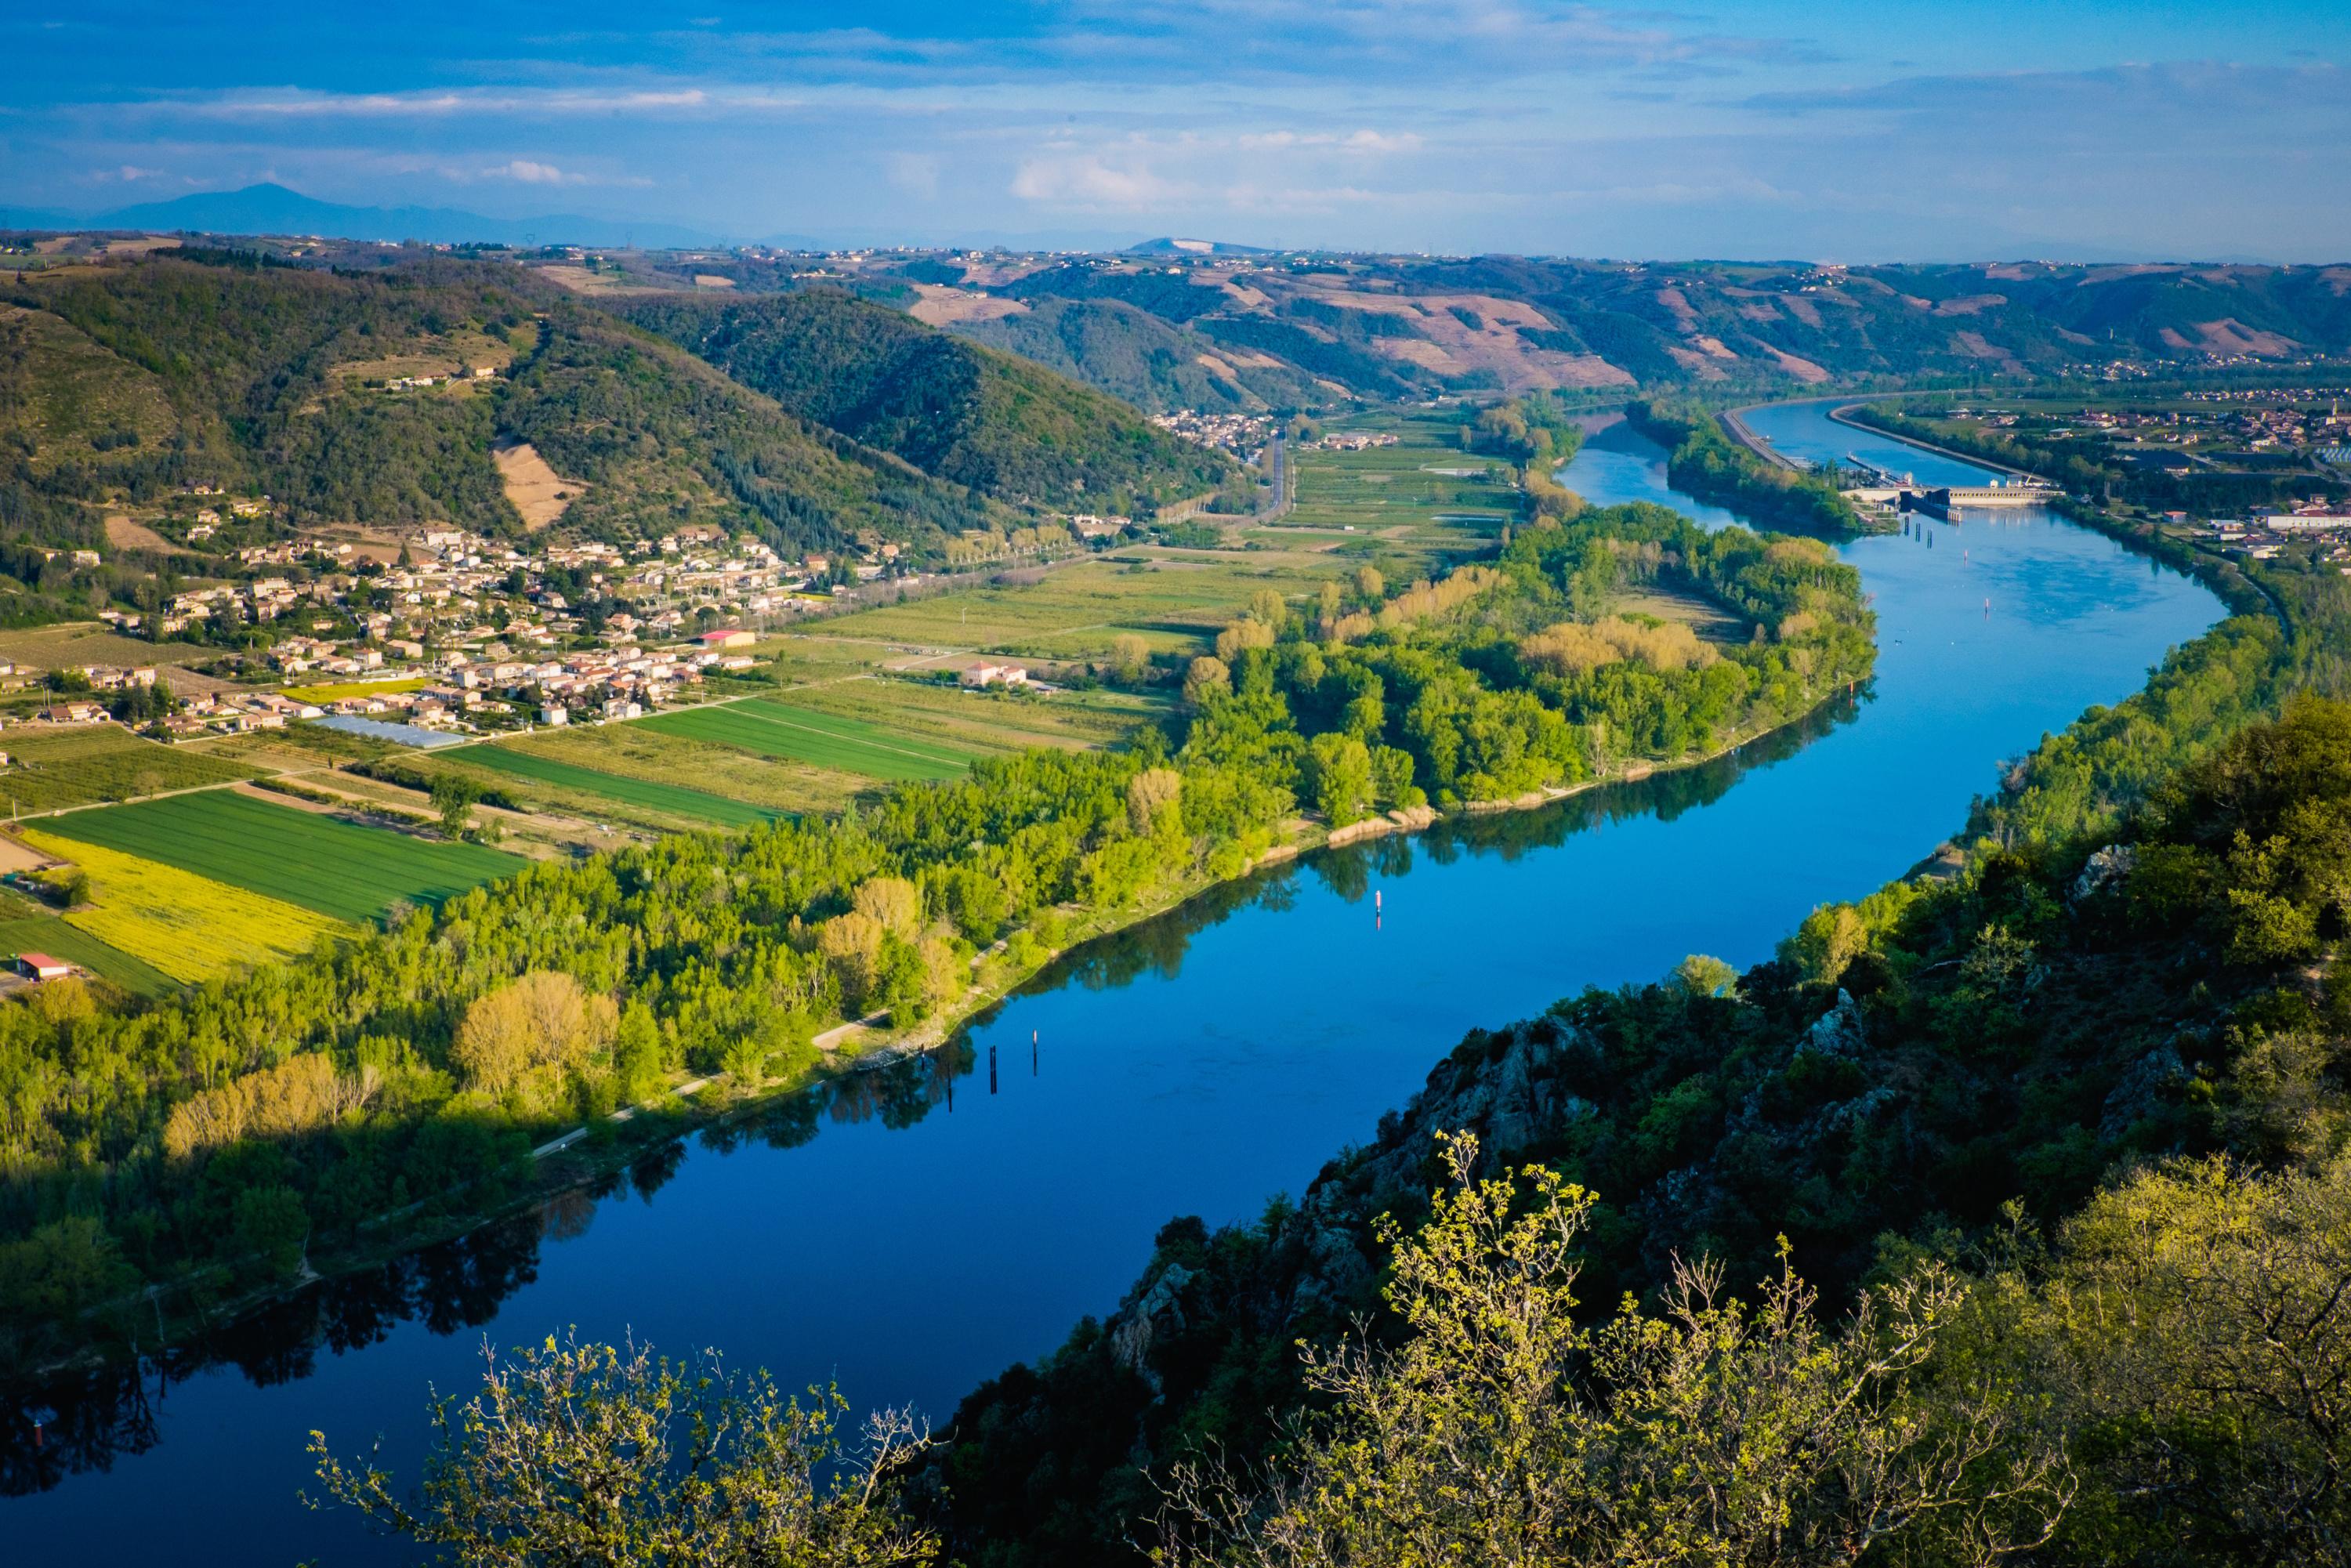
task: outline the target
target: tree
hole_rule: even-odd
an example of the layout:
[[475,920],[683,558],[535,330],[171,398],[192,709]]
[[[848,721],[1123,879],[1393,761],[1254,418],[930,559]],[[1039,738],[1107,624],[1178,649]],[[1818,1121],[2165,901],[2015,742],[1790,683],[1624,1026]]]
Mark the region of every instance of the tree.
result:
[[1218,658],[1205,655],[1194,658],[1188,669],[1183,690],[1184,698],[1187,705],[1196,708],[1212,698],[1229,695],[1231,689],[1229,666]]
[[444,772],[435,775],[431,780],[430,794],[444,832],[453,838],[460,836],[467,826],[472,807],[481,799],[481,787],[472,780],[456,774]]
[[477,998],[467,1008],[451,1054],[470,1085],[496,1094],[514,1085],[529,1071],[544,1065],[579,1066],[585,1058],[609,1044],[617,1024],[617,1009],[611,997],[588,995],[571,975],[559,971],[537,971]]
[[326,1499],[310,1507],[352,1507],[378,1531],[441,1549],[444,1560],[471,1568],[612,1568],[692,1563],[721,1568],[910,1566],[929,1561],[938,1542],[906,1520],[897,1499],[901,1473],[928,1441],[909,1413],[889,1411],[869,1416],[854,1448],[844,1448],[837,1425],[847,1406],[834,1389],[810,1390],[809,1404],[784,1398],[766,1374],[731,1375],[713,1354],[675,1364],[643,1347],[582,1343],[569,1333],[504,1362],[486,1346],[484,1387],[469,1401],[436,1397],[432,1407],[433,1444],[418,1495],[404,1500],[375,1456],[346,1465],[314,1430],[308,1445]]
[[878,922],[883,928],[903,938],[912,939],[920,928],[922,917],[922,898],[913,883],[895,876],[878,876],[862,883],[854,892],[852,901],[853,910]]
[[2184,1161],[2134,1176],[2098,1195],[2062,1229],[2053,1259],[2008,1270],[1985,1291],[1986,1365],[2054,1396],[2054,1418],[2075,1445],[2095,1501],[2066,1533],[2079,1559],[2184,1565],[2217,1562],[2341,1563],[2351,1560],[2351,1160],[2338,1159],[2315,1170],[2259,1176],[2220,1159]]
[[1127,795],[1129,824],[1137,836],[1151,837],[1164,825],[1180,827],[1183,777],[1176,769],[1162,767],[1144,769],[1129,781]]
[[1114,637],[1113,643],[1113,664],[1118,678],[1130,682],[1138,680],[1148,671],[1150,656],[1148,643],[1140,634],[1123,632]]
[[1373,760],[1369,748],[1355,736],[1333,732],[1315,737],[1308,747],[1309,786],[1314,792],[1317,807],[1334,828],[1359,821],[1370,812],[1375,789]]
[[862,1015],[872,1004],[881,971],[884,937],[890,933],[882,921],[862,911],[852,909],[817,926],[817,950],[833,968],[841,994],[844,1009],[852,1017]]
[[1818,1322],[1813,1292],[1783,1265],[1753,1308],[1722,1297],[1719,1269],[1677,1263],[1654,1317],[1630,1301],[1596,1331],[1573,1317],[1575,1264],[1594,1198],[1539,1166],[1516,1180],[1474,1180],[1476,1140],[1458,1134],[1440,1143],[1450,1180],[1425,1228],[1406,1239],[1392,1218],[1382,1219],[1382,1239],[1396,1246],[1386,1297],[1408,1335],[1391,1350],[1365,1330],[1333,1350],[1304,1352],[1305,1382],[1325,1413],[1298,1418],[1281,1469],[1247,1480],[1202,1463],[1176,1467],[1166,1484],[1161,1561],[1170,1564],[1381,1568],[1444,1563],[1559,1568],[1584,1564],[1844,1564],[1882,1546],[1984,1561],[2045,1542],[2074,1492],[2062,1458],[2001,1403],[1929,1385],[1938,1341],[1965,1291],[1949,1273],[1930,1267],[1863,1297],[1846,1323],[1832,1333]]
[[1691,997],[1719,997],[1735,992],[1738,982],[1738,972],[1724,961],[1708,955],[1693,954],[1685,957],[1674,971],[1675,982]]

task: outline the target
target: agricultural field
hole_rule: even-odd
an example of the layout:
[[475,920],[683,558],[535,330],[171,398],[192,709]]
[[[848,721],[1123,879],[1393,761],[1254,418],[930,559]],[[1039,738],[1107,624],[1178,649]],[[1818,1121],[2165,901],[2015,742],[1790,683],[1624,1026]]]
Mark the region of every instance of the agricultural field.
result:
[[422,679],[402,679],[372,682],[356,681],[287,687],[283,695],[294,701],[323,705],[350,698],[403,694],[423,689],[429,683]]
[[540,784],[553,786],[567,794],[643,808],[665,816],[714,826],[752,826],[789,814],[778,809],[760,807],[696,788],[606,771],[515,746],[504,744],[472,746],[446,758]]
[[1297,472],[1293,506],[1280,523],[1281,529],[1352,529],[1398,548],[1459,549],[1487,543],[1519,512],[1517,487],[1501,477],[1509,466],[1499,459],[1464,452],[1455,435],[1458,421],[1382,414],[1342,423],[1342,427],[1397,434],[1399,444],[1355,452],[1301,448],[1292,455]]
[[1698,596],[1652,588],[1643,591],[1618,595],[1609,605],[1610,612],[1620,615],[1647,615],[1661,621],[1684,622],[1702,638],[1718,643],[1748,641],[1751,629],[1735,614],[1719,605]]
[[8,768],[0,771],[0,796],[13,814],[50,810],[251,778],[260,769],[189,748],[142,739],[115,725],[57,728],[11,727],[0,739],[10,758]]
[[0,660],[38,670],[95,664],[126,667],[158,666],[163,679],[183,695],[234,688],[235,683],[186,669],[185,664],[208,664],[223,656],[220,648],[188,643],[154,643],[122,635],[100,622],[79,622],[26,628],[0,629]]
[[0,955],[11,959],[26,952],[38,952],[62,958],[139,997],[157,997],[172,991],[177,985],[172,977],[138,957],[103,941],[51,911],[12,894],[0,894]]
[[594,821],[618,819],[657,831],[695,830],[709,826],[714,818],[705,801],[681,801],[702,809],[684,817],[651,804],[652,796],[625,799],[615,790],[632,780],[716,796],[766,818],[837,811],[877,787],[872,779],[715,742],[665,733],[637,721],[538,732],[496,744],[501,751],[546,758],[599,776],[593,792],[472,762],[482,747],[467,747],[402,759],[422,775],[455,771],[486,784],[533,810]]
[[1253,593],[1270,588],[1287,596],[1311,594],[1325,580],[1353,570],[1353,562],[1308,552],[1179,551],[1155,549],[1123,550],[1114,556],[1057,568],[1034,583],[978,588],[858,612],[813,627],[799,640],[810,643],[851,638],[902,647],[977,651],[1042,659],[1107,660],[1121,634],[1139,634],[1154,652],[1189,655],[1205,650],[1217,630],[1238,616]]
[[381,919],[397,904],[436,905],[471,887],[522,870],[528,862],[516,855],[477,845],[417,838],[388,829],[364,827],[233,791],[217,790],[59,817],[43,825],[55,837],[152,860],[185,872],[352,923]]
[[771,758],[789,758],[819,767],[891,781],[944,779],[968,770],[970,752],[935,741],[914,739],[867,721],[791,705],[781,699],[756,698],[739,702],[678,710],[640,722],[633,727],[737,747]]
[[[34,847],[75,863],[89,875],[90,903],[64,915],[64,923],[142,961],[175,980],[193,984],[225,977],[246,967],[291,958],[313,947],[321,939],[352,935],[353,926],[306,908],[190,872],[180,866],[36,829],[22,835]],[[214,795],[183,799],[214,800],[231,797]]]
[[996,690],[982,691],[921,681],[884,677],[839,682],[791,691],[786,698],[794,707],[879,724],[897,735],[981,754],[1007,754],[1039,746],[1074,749],[1123,744],[1141,726],[1161,718],[1172,709],[1168,697],[1102,690],[1024,696]]
[[373,760],[405,750],[391,741],[311,723],[295,722],[279,728],[256,730],[181,743],[175,750],[231,764],[251,774],[272,772],[308,772],[340,762]]

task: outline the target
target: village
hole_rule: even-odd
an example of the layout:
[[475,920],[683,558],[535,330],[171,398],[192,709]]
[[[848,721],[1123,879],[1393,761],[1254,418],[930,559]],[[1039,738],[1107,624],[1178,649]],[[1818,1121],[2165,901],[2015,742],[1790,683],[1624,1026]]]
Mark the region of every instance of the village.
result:
[[[147,612],[109,608],[100,619],[124,638],[203,641],[235,649],[235,679],[173,692],[167,663],[0,669],[0,687],[45,685],[57,699],[30,716],[54,724],[96,724],[133,714],[160,739],[283,727],[291,719],[400,724],[455,736],[640,715],[689,697],[706,672],[747,670],[757,632],[835,606],[855,584],[892,575],[914,583],[887,543],[864,558],[814,555],[788,561],[758,538],[700,525],[624,548],[594,540],[555,543],[532,555],[511,543],[443,527],[399,541],[393,560],[382,548],[312,537],[238,550],[247,578],[175,591]],[[123,695],[161,688],[168,699],[125,704]]]

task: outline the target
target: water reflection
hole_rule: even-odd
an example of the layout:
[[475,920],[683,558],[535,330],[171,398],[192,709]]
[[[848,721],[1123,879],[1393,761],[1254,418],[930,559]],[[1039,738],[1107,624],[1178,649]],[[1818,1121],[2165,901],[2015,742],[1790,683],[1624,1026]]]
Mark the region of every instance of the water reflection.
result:
[[[487,1326],[509,1296],[538,1280],[541,1243],[565,1243],[587,1236],[604,1199],[632,1193],[649,1204],[687,1158],[685,1141],[674,1140],[647,1150],[623,1169],[549,1197],[530,1209],[382,1265],[324,1280],[271,1301],[190,1343],[105,1366],[81,1369],[0,1395],[0,1497],[47,1490],[76,1473],[110,1470],[117,1458],[144,1453],[158,1442],[160,1412],[172,1385],[207,1372],[232,1367],[256,1386],[266,1387],[311,1376],[321,1351],[339,1355],[372,1347],[412,1321],[443,1337]],[[823,1124],[874,1122],[894,1130],[911,1126],[951,1098],[953,1078],[973,1072],[975,1058],[969,1041],[960,1039],[929,1052],[850,1074],[699,1132],[702,1147],[724,1155],[752,1145],[782,1151],[810,1143]]]
[[312,1375],[320,1350],[339,1355],[381,1343],[400,1323],[415,1321],[442,1336],[487,1324],[508,1296],[537,1280],[541,1239],[565,1239],[582,1233],[595,1200],[587,1191],[559,1195],[541,1207],[377,1267],[328,1280],[279,1299],[195,1342],[108,1366],[80,1370],[0,1402],[0,1496],[43,1490],[78,1472],[110,1469],[116,1458],[145,1452],[157,1442],[158,1420],[172,1385],[215,1368],[233,1367],[256,1387],[288,1383]]

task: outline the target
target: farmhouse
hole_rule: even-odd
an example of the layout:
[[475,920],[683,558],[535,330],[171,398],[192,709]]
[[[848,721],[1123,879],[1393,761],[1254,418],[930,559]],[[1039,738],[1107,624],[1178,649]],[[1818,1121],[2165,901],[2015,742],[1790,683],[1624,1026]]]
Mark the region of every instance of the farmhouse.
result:
[[961,673],[959,678],[963,685],[977,688],[996,685],[1017,686],[1028,685],[1030,678],[1025,667],[988,663],[966,667]]

